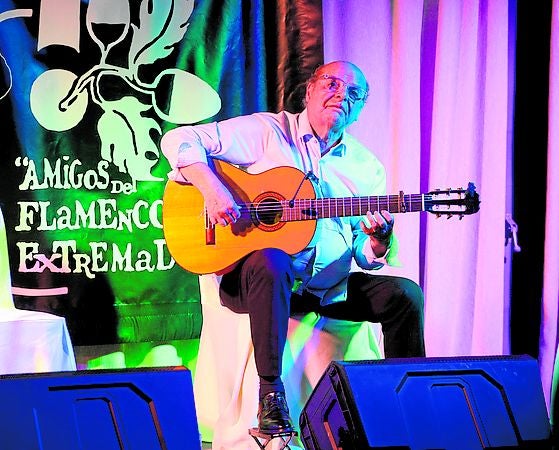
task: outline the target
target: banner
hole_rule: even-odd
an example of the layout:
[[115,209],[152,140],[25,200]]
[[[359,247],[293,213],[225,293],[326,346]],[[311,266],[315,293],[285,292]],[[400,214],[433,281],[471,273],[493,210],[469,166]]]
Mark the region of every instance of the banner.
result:
[[[3,159],[0,171],[0,203],[7,225],[14,300],[18,308],[41,310],[65,316],[75,345],[198,338],[201,322],[197,277],[184,271],[172,259],[166,247],[161,220],[162,195],[170,168],[158,147],[161,137],[169,128],[258,111],[285,108],[300,109],[305,77],[322,60],[320,33],[304,31],[320,29],[320,2],[288,2],[265,6],[264,1],[242,2],[152,0],[65,0],[15,1],[0,0],[0,111],[4,132],[1,146]],[[304,12],[282,20],[287,7]],[[278,36],[278,27],[286,32]]]

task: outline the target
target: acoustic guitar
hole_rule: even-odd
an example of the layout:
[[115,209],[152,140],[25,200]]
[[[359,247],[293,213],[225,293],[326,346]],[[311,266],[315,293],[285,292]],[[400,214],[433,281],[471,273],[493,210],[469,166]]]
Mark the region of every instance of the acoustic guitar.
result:
[[467,189],[436,190],[423,194],[405,194],[401,192],[397,195],[332,198],[317,198],[311,180],[312,176],[292,167],[278,167],[256,175],[247,173],[228,163],[215,160],[215,173],[230,190],[241,210],[241,216],[235,223],[225,227],[211,225],[205,210],[204,200],[197,188],[190,184],[173,181],[167,182],[163,197],[163,231],[169,251],[176,262],[187,271],[197,274],[224,273],[239,260],[253,251],[270,247],[279,248],[292,255],[304,249],[311,241],[315,232],[317,219],[337,217],[364,216],[366,212],[386,210],[392,213],[401,213],[425,211],[439,215],[461,217],[478,212],[480,200],[473,183],[469,183]]

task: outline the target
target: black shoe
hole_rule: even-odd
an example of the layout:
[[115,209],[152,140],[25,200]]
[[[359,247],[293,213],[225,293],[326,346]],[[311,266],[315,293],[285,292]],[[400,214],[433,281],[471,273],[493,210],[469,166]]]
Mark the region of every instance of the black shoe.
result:
[[259,402],[258,413],[258,423],[259,431],[268,434],[273,434],[286,432],[287,433],[294,431],[294,429],[290,419],[288,406],[283,392],[270,392]]

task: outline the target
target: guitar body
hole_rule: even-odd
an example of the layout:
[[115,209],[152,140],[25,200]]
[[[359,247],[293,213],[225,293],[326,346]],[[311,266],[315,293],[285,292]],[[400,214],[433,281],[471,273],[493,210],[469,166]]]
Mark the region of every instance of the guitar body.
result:
[[288,221],[279,221],[276,205],[279,200],[291,200],[297,192],[296,198],[315,199],[315,191],[311,183],[299,169],[288,167],[278,167],[257,175],[249,174],[229,164],[215,161],[215,172],[230,191],[239,205],[243,203],[252,207],[242,207],[240,219],[234,224],[226,227],[218,225],[207,229],[204,200],[197,188],[190,184],[169,181],[166,186],[163,198],[163,229],[167,245],[171,255],[179,265],[189,272],[199,274],[227,272],[237,261],[255,250],[266,248],[279,248],[290,254],[294,254],[304,249],[311,242],[316,226],[316,220]]
[[404,195],[402,190],[398,195],[378,196],[357,196],[317,199],[311,181],[298,169],[282,166],[255,175],[247,173],[230,164],[215,160],[214,171],[234,197],[241,210],[241,216],[234,224],[224,227],[210,225],[205,211],[204,200],[197,188],[190,184],[170,181],[166,185],[163,200],[163,229],[168,249],[177,263],[186,270],[197,274],[216,273],[226,273],[238,261],[255,250],[266,248],[278,248],[289,254],[294,254],[306,248],[314,236],[317,218],[363,216],[368,211],[379,211],[386,210],[392,213],[427,211],[437,215],[450,217],[456,214],[461,219],[464,215],[473,214],[479,211],[479,197],[472,182],[468,183],[468,189],[435,190],[425,194],[414,194]]

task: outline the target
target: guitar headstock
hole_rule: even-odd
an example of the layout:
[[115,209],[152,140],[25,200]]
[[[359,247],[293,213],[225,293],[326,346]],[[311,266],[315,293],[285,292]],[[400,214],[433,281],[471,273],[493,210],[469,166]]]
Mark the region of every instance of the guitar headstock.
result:
[[430,191],[425,197],[425,211],[433,213],[439,217],[443,215],[448,217],[457,216],[461,219],[466,215],[470,215],[478,212],[480,203],[479,196],[473,183],[469,181],[467,189],[462,188]]

